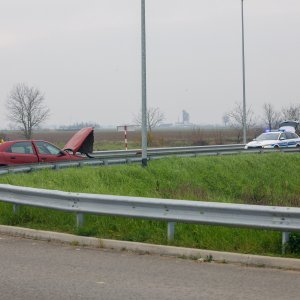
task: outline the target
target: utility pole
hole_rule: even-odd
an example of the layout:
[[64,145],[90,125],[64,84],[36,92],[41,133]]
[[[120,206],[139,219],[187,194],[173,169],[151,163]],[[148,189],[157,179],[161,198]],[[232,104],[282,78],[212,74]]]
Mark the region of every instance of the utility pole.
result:
[[142,62],[141,60],[142,80],[142,166],[145,167],[147,166],[147,115],[146,82],[146,38],[145,17],[145,0],[141,0],[141,54]]
[[247,130],[246,126],[247,126],[246,122],[247,118],[246,113],[246,101],[245,74],[245,60],[244,41],[244,0],[241,0],[241,11],[242,29],[242,64],[243,82],[243,121],[242,119],[243,125],[243,143],[246,144],[247,142]]

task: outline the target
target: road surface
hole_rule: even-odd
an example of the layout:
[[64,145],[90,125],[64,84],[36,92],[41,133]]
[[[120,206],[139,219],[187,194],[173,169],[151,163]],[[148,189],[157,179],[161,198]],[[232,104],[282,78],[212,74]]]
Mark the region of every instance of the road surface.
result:
[[90,249],[57,243],[19,238],[0,235],[0,299],[6,300],[31,299],[96,299],[115,300],[136,299],[140,300],[159,299],[181,300],[186,299],[220,299],[225,300],[244,299],[267,300],[300,299],[300,272],[276,269],[258,268],[226,264],[206,263],[191,260],[153,255],[140,255],[128,252],[117,252],[100,249]]

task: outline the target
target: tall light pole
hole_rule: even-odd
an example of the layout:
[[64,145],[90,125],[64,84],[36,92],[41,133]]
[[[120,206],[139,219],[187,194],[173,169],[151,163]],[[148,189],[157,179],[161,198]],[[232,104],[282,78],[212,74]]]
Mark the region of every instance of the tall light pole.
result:
[[241,11],[242,29],[242,64],[243,82],[243,116],[242,120],[243,126],[243,143],[246,144],[247,142],[247,126],[246,122],[247,118],[246,113],[246,101],[245,82],[245,60],[244,41],[244,8],[243,10],[244,4],[244,0],[241,0]]
[[145,18],[145,0],[141,0],[141,54],[142,62],[141,60],[142,90],[142,166],[146,167],[147,165],[147,113],[146,92],[146,39]]

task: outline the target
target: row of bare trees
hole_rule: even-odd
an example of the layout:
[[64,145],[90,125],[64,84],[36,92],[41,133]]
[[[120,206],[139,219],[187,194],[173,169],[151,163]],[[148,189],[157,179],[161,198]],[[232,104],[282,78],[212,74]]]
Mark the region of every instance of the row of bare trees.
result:
[[[273,129],[278,128],[280,122],[287,120],[293,120],[300,121],[300,104],[291,104],[287,106],[282,107],[280,111],[277,111],[272,104],[268,103],[264,103],[262,109],[263,107],[263,112],[261,117],[257,117],[250,106],[246,112],[246,126],[248,130],[256,126],[265,127],[269,129]],[[223,115],[223,122],[225,126],[230,126],[234,128],[243,128],[243,109],[241,103],[236,103],[232,111],[228,112]]]
[[273,105],[269,103],[267,103],[263,105],[263,111],[264,115],[263,116],[264,124],[268,126],[269,129],[273,129],[277,127],[278,127],[280,122],[286,120],[292,120],[299,121],[300,119],[300,104],[290,104],[289,106],[285,106],[279,111],[275,110]]
[[[23,83],[19,83],[13,87],[7,98],[6,105],[8,113],[8,118],[15,128],[21,131],[26,139],[31,139],[32,137],[33,130],[41,125],[49,116],[50,111],[45,104],[44,96],[37,87],[30,87]],[[147,111],[147,121],[149,141],[151,142],[152,138],[152,132],[153,128],[159,125],[164,119],[164,114],[157,108],[150,107]],[[138,115],[135,119],[136,124],[141,124],[141,115]]]
[[[49,116],[50,111],[47,107],[44,102],[44,96],[37,87],[30,87],[23,83],[19,83],[13,87],[7,99],[6,103],[6,107],[8,111],[8,119],[12,122],[14,127],[22,131],[23,135],[26,139],[31,139],[34,128],[36,128],[42,124]],[[152,136],[152,132],[153,128],[159,125],[164,119],[164,114],[157,108],[152,108],[150,107],[147,111],[147,122],[149,139],[151,142]],[[137,124],[141,124],[141,114],[134,118]]]
[[[49,116],[50,111],[44,103],[44,96],[37,87],[30,87],[23,83],[20,83],[13,87],[7,99],[6,105],[7,107],[9,120],[14,124],[14,127],[22,131],[25,138],[31,140],[33,129],[41,125]],[[263,112],[261,117],[256,117],[251,107],[248,108],[246,114],[246,127],[248,131],[256,127],[266,127],[270,129],[278,128],[279,123],[284,120],[300,120],[300,104],[292,104],[282,107],[280,111],[277,111],[271,103],[265,103],[263,106]],[[239,137],[242,133],[243,123],[243,109],[241,103],[236,103],[233,109],[223,115],[223,122],[225,126],[228,126],[237,130]],[[162,123],[164,119],[164,115],[158,107],[154,108],[150,107],[147,111],[148,139],[151,145],[152,135],[152,129]],[[141,115],[137,115],[134,120],[136,124],[141,124]]]
[[[287,120],[291,120],[300,121],[300,104],[293,104],[287,105],[281,108],[278,112],[271,103],[264,103],[262,109],[262,114],[260,117],[255,115],[251,107],[248,107],[246,114],[246,128],[248,132],[256,128],[267,128],[271,130],[278,128],[281,121]],[[236,103],[234,108],[229,112],[225,113],[223,116],[223,122],[226,127],[230,127],[236,130],[237,136],[237,142],[241,142],[242,133],[243,129],[243,109],[242,104]]]

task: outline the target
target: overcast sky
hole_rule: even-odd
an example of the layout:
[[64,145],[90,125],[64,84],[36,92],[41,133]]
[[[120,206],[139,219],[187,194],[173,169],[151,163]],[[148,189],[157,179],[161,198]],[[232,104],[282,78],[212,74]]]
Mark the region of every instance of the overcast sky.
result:
[[[1,68],[0,101],[2,109],[0,124],[2,128],[8,127],[5,105],[7,96],[14,85],[21,82],[37,87],[44,93],[46,103],[51,112],[47,125],[58,125],[89,121],[111,125],[131,124],[141,108],[140,0],[0,0],[0,64]],[[147,62],[147,107],[159,107],[166,117],[166,122],[177,122],[183,109],[190,113],[190,121],[199,124],[221,124],[223,114],[233,108],[236,102],[242,102],[241,16],[241,0],[146,0]],[[271,103],[278,109],[285,105],[300,103],[300,0],[244,0],[246,75],[246,102],[257,114],[261,113],[263,103]]]

